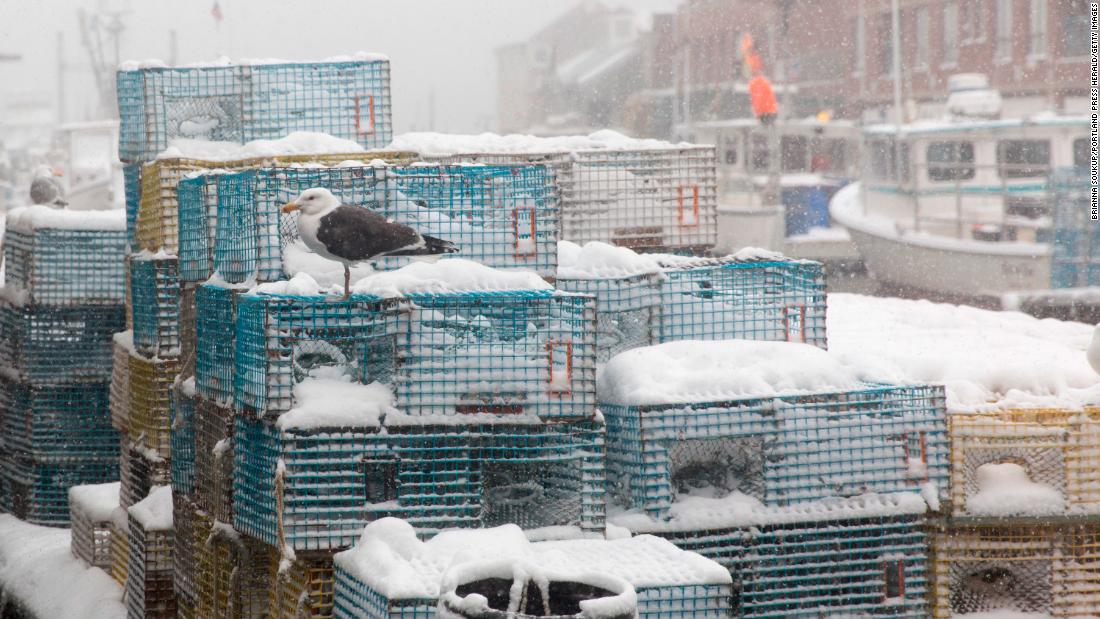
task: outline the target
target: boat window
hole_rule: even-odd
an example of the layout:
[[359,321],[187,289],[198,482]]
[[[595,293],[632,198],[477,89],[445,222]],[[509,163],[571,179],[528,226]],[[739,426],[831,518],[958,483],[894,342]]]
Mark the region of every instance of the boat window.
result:
[[798,173],[807,171],[807,158],[809,147],[809,141],[806,137],[800,136],[783,136],[781,140],[782,164],[782,171],[786,173]]
[[931,142],[927,149],[927,170],[929,179],[935,181],[949,181],[968,180],[973,178],[975,174],[974,159],[974,148],[972,142],[958,141]]
[[727,136],[723,138],[723,149],[722,153],[723,163],[726,165],[736,165],[738,162],[738,145],[739,139],[735,136]]
[[1082,167],[1089,166],[1091,161],[1090,152],[1090,147],[1088,138],[1079,138],[1073,141],[1073,162],[1075,166]]
[[768,172],[769,162],[768,141],[767,136],[759,134],[753,134],[751,141],[751,154],[750,167],[753,172],[762,173]]
[[1003,140],[998,143],[998,170],[1001,177],[1010,178],[1044,177],[1048,175],[1050,164],[1050,140]]
[[810,171],[841,174],[845,173],[847,164],[846,147],[845,140],[838,138],[817,138],[811,144],[811,152]]

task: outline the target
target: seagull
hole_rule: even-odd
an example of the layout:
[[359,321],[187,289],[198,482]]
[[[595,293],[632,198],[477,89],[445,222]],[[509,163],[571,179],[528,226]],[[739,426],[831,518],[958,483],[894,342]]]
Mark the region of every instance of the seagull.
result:
[[1086,352],[1087,360],[1094,371],[1100,374],[1100,323],[1094,329],[1092,338]]
[[327,188],[316,187],[303,190],[296,199],[282,207],[282,213],[299,212],[298,229],[305,246],[321,256],[344,264],[344,299],[350,298],[350,265],[386,256],[436,255],[459,252],[459,248],[450,242],[421,234],[409,226],[395,222],[368,208],[342,204]]
[[68,203],[64,199],[64,189],[56,177],[62,176],[60,172],[46,165],[40,165],[35,170],[29,191],[29,195],[33,204],[39,204],[57,207],[65,207]]

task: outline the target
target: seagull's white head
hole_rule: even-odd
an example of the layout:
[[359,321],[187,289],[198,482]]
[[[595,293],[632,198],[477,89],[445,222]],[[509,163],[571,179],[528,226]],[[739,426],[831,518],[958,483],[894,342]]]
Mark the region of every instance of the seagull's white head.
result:
[[283,206],[282,211],[288,213],[299,209],[303,215],[317,216],[340,205],[340,201],[326,188],[314,187],[301,192],[295,200]]

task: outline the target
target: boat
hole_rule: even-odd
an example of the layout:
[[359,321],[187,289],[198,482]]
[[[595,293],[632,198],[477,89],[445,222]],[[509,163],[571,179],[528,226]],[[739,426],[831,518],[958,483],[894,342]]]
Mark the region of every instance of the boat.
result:
[[828,208],[830,197],[858,176],[859,129],[852,121],[832,120],[825,114],[814,117],[780,121],[775,125],[780,149],[779,176],[780,205],[766,204],[764,198],[770,166],[768,129],[753,118],[697,122],[678,128],[677,135],[694,142],[714,144],[717,148],[719,192],[717,252],[731,252],[748,245],[780,251],[793,257],[815,259],[833,263],[857,263],[860,257],[846,230],[832,223]]
[[859,181],[836,193],[830,204],[831,218],[845,227],[858,248],[867,269],[876,280],[891,287],[928,293],[943,298],[977,299],[996,303],[1007,294],[1051,289],[1053,223],[1052,174],[1061,169],[1088,165],[1088,118],[1047,114],[1015,119],[954,118],[917,121],[899,126],[883,124],[866,127],[862,132],[863,167]]

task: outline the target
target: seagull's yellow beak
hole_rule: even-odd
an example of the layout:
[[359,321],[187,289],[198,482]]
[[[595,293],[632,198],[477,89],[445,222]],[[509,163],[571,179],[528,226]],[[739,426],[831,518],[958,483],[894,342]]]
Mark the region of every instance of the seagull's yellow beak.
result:
[[284,213],[289,213],[294,211],[299,210],[300,206],[297,202],[291,202],[284,205],[281,210]]

